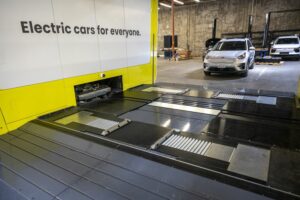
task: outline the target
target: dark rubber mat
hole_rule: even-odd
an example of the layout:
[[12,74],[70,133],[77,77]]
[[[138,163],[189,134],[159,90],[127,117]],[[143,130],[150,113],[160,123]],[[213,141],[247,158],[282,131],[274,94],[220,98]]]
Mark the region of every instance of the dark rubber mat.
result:
[[290,191],[299,195],[300,195],[300,189],[299,191],[300,185],[300,152],[292,151],[276,148],[272,148],[271,153],[271,161],[272,165],[270,165],[269,174],[269,183],[270,185],[275,187],[282,188],[287,191]]
[[111,99],[113,100],[102,102],[94,103],[87,105],[81,107],[92,111],[98,112],[112,114],[117,116],[138,108],[146,104],[146,103],[140,101],[136,101],[124,99]]
[[257,144],[261,144],[269,146],[278,146],[283,148],[296,149],[300,149],[300,127],[290,124],[282,124],[277,122],[267,121],[264,122],[259,120],[257,121],[253,121],[242,119],[235,119],[223,117],[217,117],[210,122],[202,132],[208,133],[211,135],[215,135],[215,137],[225,138]]
[[83,200],[88,199],[145,199],[149,200],[156,199],[199,199],[203,200],[214,199],[233,199],[237,197],[243,197],[244,200],[256,199],[261,200],[267,200],[269,198],[234,187],[178,169],[109,147],[103,145],[89,140],[42,125],[34,123],[28,123],[17,131],[12,132],[4,136],[0,136],[0,153],[1,159],[0,188],[6,188],[5,191],[1,190],[1,195],[5,195],[5,197],[15,197],[22,200],[21,196],[27,199],[53,199],[70,200],[79,199]]
[[132,122],[126,126],[119,129],[108,135],[107,137],[120,141],[139,146],[149,148],[152,144],[163,136],[170,131],[170,129],[140,122],[134,122],[135,121]]

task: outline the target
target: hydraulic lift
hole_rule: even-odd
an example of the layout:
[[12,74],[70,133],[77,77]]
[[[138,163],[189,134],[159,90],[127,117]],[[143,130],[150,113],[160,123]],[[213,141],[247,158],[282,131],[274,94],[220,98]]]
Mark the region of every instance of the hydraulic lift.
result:
[[[165,84],[143,85],[123,92],[94,83],[88,87],[84,86],[76,87],[78,106],[52,113],[30,122],[16,130],[0,137],[0,164],[1,168],[0,183],[0,199],[155,199],[300,199],[300,124],[300,112],[296,107],[293,94],[258,90],[219,90],[215,88],[204,88],[188,85],[169,85]],[[89,101],[88,97],[94,99]]]

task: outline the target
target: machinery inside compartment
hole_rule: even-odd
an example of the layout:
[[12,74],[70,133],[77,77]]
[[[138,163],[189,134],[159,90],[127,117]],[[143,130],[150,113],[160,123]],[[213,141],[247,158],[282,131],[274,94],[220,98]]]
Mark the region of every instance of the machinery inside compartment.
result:
[[109,97],[115,94],[122,92],[123,88],[122,80],[122,76],[118,76],[116,77],[110,78],[93,82],[91,82],[75,86],[75,91],[77,103],[77,105],[83,105],[87,103],[89,103],[93,101],[103,101],[109,99]]

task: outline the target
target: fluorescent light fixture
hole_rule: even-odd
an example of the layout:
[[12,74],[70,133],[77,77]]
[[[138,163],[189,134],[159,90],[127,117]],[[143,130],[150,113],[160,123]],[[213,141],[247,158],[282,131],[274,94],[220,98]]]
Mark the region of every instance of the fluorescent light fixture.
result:
[[184,5],[184,2],[178,0],[174,0],[175,3],[182,5]]
[[199,0],[193,0],[198,3],[201,1]]
[[168,8],[172,8],[172,6],[164,3],[160,3],[160,5]]

